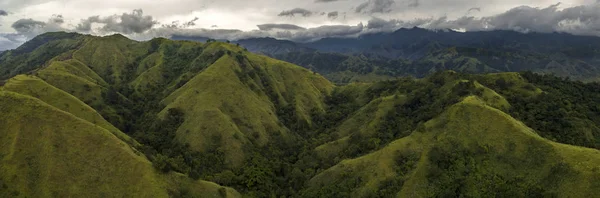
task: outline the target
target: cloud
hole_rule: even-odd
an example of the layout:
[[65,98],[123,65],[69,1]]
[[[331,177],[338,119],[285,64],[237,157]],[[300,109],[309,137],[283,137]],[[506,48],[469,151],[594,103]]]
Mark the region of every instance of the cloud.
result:
[[27,41],[28,38],[26,36],[19,34],[14,33],[12,34],[0,33],[0,51],[8,50],[17,48],[19,46],[26,41]]
[[21,34],[23,34],[31,32],[35,29],[42,28],[47,25],[46,24],[46,23],[41,21],[37,21],[32,19],[20,19],[16,21],[10,26],[16,31]]
[[306,28],[291,24],[260,24],[262,25],[257,25],[258,29],[264,31],[269,31],[274,29],[287,30],[301,30],[306,29]]
[[433,20],[431,19],[416,19],[408,21],[397,20],[395,19],[389,20],[385,20],[380,18],[374,17],[368,21],[367,28],[368,32],[389,32],[394,31],[400,28],[405,28],[409,27],[422,26],[426,25],[431,24]]
[[[143,10],[139,9],[135,9],[130,13],[124,13],[121,15],[115,15],[106,17],[94,16],[82,20],[76,27],[76,31],[89,32],[92,30],[92,24],[96,23],[103,25],[99,30],[104,33],[122,33],[124,34],[141,33],[145,32],[151,29],[155,25],[159,23],[154,20],[152,16],[143,16]],[[193,20],[185,24],[194,24],[194,20]]]
[[395,1],[393,0],[367,0],[369,1],[363,3],[356,7],[355,12],[358,13],[365,13],[369,14],[376,13],[387,13],[391,11],[392,7],[395,3]]
[[184,27],[191,27],[196,25],[196,23],[194,23],[200,19],[197,17],[195,17],[195,18],[183,24]]
[[314,28],[310,28],[306,30],[297,32],[291,35],[288,39],[301,42],[313,41],[321,38],[334,37],[349,37],[358,36],[365,29],[362,23],[357,24],[359,25],[354,26],[342,25],[338,25],[322,26]]
[[452,20],[446,17],[442,17],[435,19],[429,19],[427,24],[422,27],[433,29],[462,29],[468,31],[510,30],[527,33],[528,32],[540,32],[544,33],[557,32],[564,32],[579,35],[589,35],[600,36],[600,8],[600,4],[585,5],[566,8],[561,10],[558,8],[559,4],[555,4],[544,8],[539,8],[524,6],[513,8],[503,13],[492,16],[478,18],[470,16],[465,16]]
[[[181,25],[179,21],[172,21],[171,24],[162,24],[162,27],[169,28],[186,28],[195,26],[196,24],[195,22],[199,20],[198,16],[197,18],[196,16],[195,18],[182,24]],[[81,28],[83,29],[87,29],[87,22],[85,28]]]
[[174,36],[195,37],[201,37],[217,39],[226,40],[237,40],[246,38],[269,37],[273,34],[266,31],[255,30],[251,31],[245,31],[234,29],[207,29],[203,28],[195,29],[169,28],[161,27],[159,28],[154,28],[149,31],[144,33],[131,36],[132,39],[145,40],[157,37],[165,37],[170,38]]
[[4,10],[0,10],[0,16],[8,16],[8,12]]
[[315,3],[329,3],[334,2],[341,1],[343,0],[315,0]]
[[481,12],[481,8],[479,7],[474,7],[472,8],[471,8],[467,11],[469,12],[478,11],[476,12]]
[[194,37],[202,37],[227,40],[237,40],[249,38],[270,37],[281,39],[285,39],[300,42],[306,42],[328,37],[354,37],[359,35],[364,29],[363,23],[354,26],[342,25],[321,26],[319,27],[305,29],[301,27],[289,24],[267,24],[263,24],[259,30],[245,31],[230,29],[192,29],[170,28],[161,27],[153,29],[144,35],[146,37],[134,37],[141,40],[149,39],[155,37],[171,37],[175,35],[177,36]]
[[[587,35],[600,36],[600,4],[592,4],[559,9],[559,4],[555,4],[550,6],[541,8],[525,6],[516,7],[500,14],[484,17],[465,16],[453,19],[447,17],[431,18],[422,18],[406,21],[393,19],[387,20],[375,17],[369,20],[366,26],[366,32],[391,31],[401,28],[418,26],[423,28],[434,29],[449,29],[473,31],[509,30],[527,33],[532,32],[550,33],[553,32],[562,32],[580,35]],[[478,9],[470,9],[472,11]]]
[[64,23],[64,19],[62,15],[54,15],[49,19],[51,23],[59,24],[63,24]]
[[378,29],[391,28],[395,28],[399,25],[399,21],[395,20],[386,20],[379,18],[375,17],[368,21],[367,28],[370,29]]
[[[67,30],[61,26],[64,22],[63,15],[54,15],[49,18],[47,22],[39,21],[30,18],[20,19],[14,22],[11,26],[17,33],[19,35],[25,38],[30,39],[40,34],[47,32],[62,31]],[[12,35],[13,38],[18,37],[11,34],[2,34],[5,35]],[[13,41],[17,41],[14,39],[10,39]]]
[[409,2],[407,6],[410,7],[414,7],[412,8],[416,7],[419,7],[420,5],[420,0],[409,0]]
[[313,13],[314,12],[301,8],[295,8],[291,10],[285,10],[281,12],[278,16],[288,16],[292,17],[298,14],[304,17],[308,17],[312,15]]
[[329,12],[327,15],[328,18],[334,19],[338,18],[339,14],[338,11],[333,11],[335,12]]
[[[22,42],[38,34],[50,31],[73,31],[101,35],[113,33],[121,33],[133,39],[143,40],[155,37],[170,37],[174,35],[208,37],[218,39],[236,40],[245,38],[262,37],[271,37],[302,42],[311,41],[327,37],[353,37],[367,33],[380,32],[390,32],[402,28],[419,27],[433,29],[450,29],[470,31],[511,30],[523,32],[565,32],[580,35],[591,35],[600,36],[600,4],[594,4],[563,8],[559,8],[559,4],[543,7],[518,6],[499,14],[483,17],[467,16],[416,18],[407,20],[395,19],[395,13],[407,7],[413,0],[396,1],[404,7],[397,6],[393,0],[356,0],[367,4],[351,9],[361,14],[349,13],[349,21],[356,21],[357,25],[334,25],[306,28],[296,24],[316,24],[309,22],[314,19],[324,20],[325,16],[331,19],[340,18],[346,13],[335,11],[326,13],[321,17],[307,17],[313,15],[319,15],[323,12],[313,12],[306,9],[298,8],[282,12],[279,16],[304,16],[308,18],[294,18],[289,20],[294,22],[269,23],[257,25],[258,29],[247,31],[232,29],[219,29],[215,24],[224,27],[232,27],[226,22],[211,23],[204,23],[205,18],[193,17],[168,24],[158,25],[153,16],[145,15],[141,10],[115,15],[88,17],[69,29],[61,27],[68,27],[68,20],[61,15],[54,15],[47,20],[29,19],[20,19],[11,25],[18,36],[12,35],[9,40],[5,34],[0,34],[0,49],[16,45],[8,43]],[[411,8],[412,12],[424,9],[429,9],[427,1],[419,1],[419,8]],[[332,4],[318,4],[330,10],[338,8]],[[365,21],[366,16],[370,18],[365,25],[359,21]],[[471,12],[478,11],[477,7],[469,9]],[[387,13],[395,7],[399,9],[391,13]],[[362,14],[378,13],[369,17]],[[462,12],[472,5],[459,9]],[[308,9],[317,9],[315,6]]]
[[89,17],[86,19],[82,19],[80,23],[76,26],[76,30],[78,31],[85,32],[90,32],[92,29],[92,23],[100,22],[101,20],[99,16],[91,16],[93,17]]

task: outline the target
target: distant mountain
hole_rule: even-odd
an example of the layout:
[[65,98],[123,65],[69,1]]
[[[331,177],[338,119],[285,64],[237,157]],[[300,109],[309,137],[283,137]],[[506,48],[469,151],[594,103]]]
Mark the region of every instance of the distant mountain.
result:
[[205,42],[209,40],[211,40],[211,38],[205,37],[186,36],[178,35],[174,35],[169,39],[176,40],[185,40],[190,41]]
[[[335,52],[302,52],[278,54],[298,62],[314,64],[307,69],[293,64],[250,52],[234,43],[181,41],[158,38],[142,42],[130,40],[121,35],[101,37],[58,32],[40,35],[16,49],[1,53],[0,59],[0,197],[350,197],[547,197],[595,197],[600,189],[600,105],[600,84],[570,81],[560,77],[524,72],[517,73],[469,74],[438,70],[450,69],[478,73],[503,71],[497,65],[509,67],[522,64],[537,68],[536,61],[549,57],[532,52],[465,47],[444,47],[430,46],[432,50],[420,59],[412,60],[365,53],[351,55]],[[353,75],[357,80],[387,78],[383,81],[337,85],[318,74],[316,70],[341,79]],[[273,43],[281,43],[289,50],[299,48],[292,43],[266,39]],[[399,75],[432,73],[419,79]],[[570,72],[561,66],[572,59],[551,64]],[[498,60],[485,57],[503,56]]]
[[[306,67],[310,67],[337,82],[347,82],[335,76],[341,76],[345,79],[367,79],[378,80],[373,76],[386,77],[394,77],[408,75],[422,77],[437,71],[449,69],[461,72],[475,73],[494,72],[516,72],[529,70],[542,73],[551,73],[561,76],[585,81],[598,80],[600,76],[600,37],[584,36],[578,36],[560,33],[522,33],[509,31],[464,32],[446,31],[434,31],[418,28],[401,29],[391,33],[380,33],[363,35],[357,38],[325,38],[311,43],[300,43],[271,39],[246,39],[239,43],[253,52],[265,54]],[[361,71],[378,71],[375,73],[347,70],[339,66],[358,59],[362,60],[361,56],[375,58],[377,63],[371,62]],[[326,66],[321,60],[328,59]],[[307,57],[319,57],[314,60]],[[303,56],[302,60],[296,59]]]
[[304,47],[302,44],[298,44],[291,41],[283,40],[279,40],[272,38],[256,38],[252,39],[246,39],[235,41],[245,47],[250,51],[258,53],[269,54],[278,54],[294,52],[315,52],[316,50],[308,47]]
[[[579,36],[563,33],[522,33],[502,30],[475,32],[435,31],[419,28],[413,28],[409,29],[403,28],[391,33],[384,33],[366,34],[356,38],[324,38],[313,42],[305,43],[297,43],[298,46],[310,48],[322,52],[332,52],[348,54],[358,53],[365,54],[375,54],[392,58],[397,58],[416,59],[424,56],[415,55],[415,53],[426,49],[434,49],[453,47],[459,47],[482,48],[493,50],[509,50],[528,51],[540,53],[564,53],[570,57],[574,57],[581,58],[585,57],[592,58],[597,51],[600,41],[600,37],[588,36]],[[246,44],[259,44],[266,39],[263,38],[259,39],[245,39],[245,41],[256,40],[256,42]],[[272,54],[288,53],[286,51],[271,53]],[[280,41],[280,43],[290,43],[286,42]]]

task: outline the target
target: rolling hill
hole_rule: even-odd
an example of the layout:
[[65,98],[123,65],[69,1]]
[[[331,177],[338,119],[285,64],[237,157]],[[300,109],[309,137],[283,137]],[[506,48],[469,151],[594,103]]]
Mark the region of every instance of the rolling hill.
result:
[[[117,196],[160,197],[190,195],[213,197],[230,196],[239,196],[235,190],[221,187],[213,183],[201,181],[192,181],[186,177],[174,173],[166,174],[160,174],[153,168],[151,163],[141,154],[101,125],[97,125],[82,118],[53,106],[33,97],[3,90],[0,94],[1,101],[0,108],[3,112],[0,122],[2,137],[0,144],[2,145],[0,179],[2,186],[0,193],[3,197],[94,197]],[[184,188],[193,188],[198,190],[191,191]]]
[[[590,197],[600,189],[600,105],[600,86],[532,72],[506,73],[481,61],[486,54],[499,52],[455,47],[427,55],[427,60],[387,62],[390,66],[401,65],[416,73],[431,73],[422,78],[372,73],[384,67],[369,67],[386,60],[379,56],[338,54],[334,56],[308,50],[293,59],[316,63],[339,62],[343,64],[308,69],[262,55],[254,54],[235,44],[210,40],[204,43],[157,38],[142,42],[130,40],[120,35],[101,37],[59,32],[43,34],[20,47],[0,54],[0,134],[0,189],[0,196],[45,197],[85,196],[196,197],[442,197],[493,195],[503,197],[555,196],[560,197]],[[380,81],[336,85],[324,77],[344,79],[347,72],[369,74]],[[506,51],[506,65],[531,55]],[[471,74],[443,71],[449,69],[488,74]],[[479,55],[478,59],[460,55],[464,53]],[[299,47],[287,42],[286,51]]]

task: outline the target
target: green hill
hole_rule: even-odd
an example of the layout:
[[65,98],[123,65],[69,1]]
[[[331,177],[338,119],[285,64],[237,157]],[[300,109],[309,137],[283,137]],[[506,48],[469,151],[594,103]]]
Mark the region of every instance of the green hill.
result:
[[[3,189],[0,193],[3,197],[100,197],[111,196],[162,197],[182,195],[182,193],[196,193],[196,195],[220,197],[219,191],[235,196],[236,192],[230,189],[221,190],[218,185],[205,182],[195,182],[173,175],[162,175],[153,169],[151,163],[142,155],[133,149],[106,129],[47,104],[38,99],[8,91],[0,91],[1,102],[0,108],[3,112],[0,118],[1,137],[0,164],[0,179]],[[197,187],[203,190],[189,191],[182,191],[183,186]]]
[[168,104],[162,113],[171,108],[182,109],[186,119],[178,129],[178,139],[201,151],[217,141],[226,146],[220,148],[225,152],[225,164],[237,167],[243,165],[242,144],[249,143],[261,147],[274,140],[274,135],[289,140],[292,135],[289,130],[282,122],[278,116],[279,111],[286,109],[295,115],[288,121],[310,126],[311,122],[310,111],[316,109],[323,112],[323,99],[332,87],[331,83],[319,76],[315,75],[304,69],[282,62],[255,55],[242,53],[235,55],[244,59],[239,62],[233,57],[225,55],[204,71],[193,78],[179,89],[163,100],[163,104]]
[[8,80],[4,86],[0,88],[0,90],[10,91],[37,98],[52,106],[62,110],[101,127],[109,131],[122,140],[133,146],[140,146],[137,142],[125,134],[108,122],[95,110],[77,98],[63,91],[52,86],[40,79],[36,77],[23,75],[19,75]]
[[387,197],[391,196],[408,197],[454,197],[459,195],[476,197],[493,195],[503,197],[537,197],[541,196],[576,197],[585,197],[594,196],[596,190],[600,188],[597,184],[600,180],[598,165],[600,158],[598,150],[580,148],[551,142],[538,136],[534,131],[501,111],[489,106],[479,98],[471,96],[459,103],[452,106],[438,117],[427,122],[407,137],[395,141],[380,150],[358,158],[343,161],[311,179],[303,196],[312,197],[350,196],[355,197]]
[[[77,35],[67,38],[78,44],[72,49],[61,51],[58,55],[24,72],[9,72],[10,80],[6,81],[3,89],[33,96],[109,130],[136,149],[141,151],[162,170],[166,172],[173,170],[191,175],[196,179],[201,176],[208,179],[227,170],[242,171],[243,167],[260,149],[284,142],[293,142],[302,135],[289,130],[312,125],[312,111],[325,111],[323,101],[333,87],[331,83],[320,76],[305,69],[283,62],[249,53],[240,47],[223,43],[202,43],[156,39],[146,42],[135,42],[118,35],[103,37]],[[38,47],[17,56],[26,58],[36,57],[37,50],[41,50],[49,44],[37,43],[41,39],[62,41],[67,33],[48,33],[23,45]],[[2,59],[11,60],[18,55],[13,52],[3,54]],[[1,62],[0,67],[15,71],[9,62]],[[20,73],[28,73],[36,76],[12,76]],[[182,115],[174,119],[174,115]]]
[[[426,78],[406,77],[336,86],[318,73],[289,63],[250,53],[237,45],[213,41],[202,43],[158,38],[143,42],[133,41],[119,35],[99,37],[65,33],[47,33],[17,48],[0,54],[0,129],[0,145],[0,187],[5,189],[0,196],[46,197],[83,196],[212,197],[414,197],[496,196],[505,197],[573,196],[590,197],[599,189],[600,127],[600,86],[596,83],[583,83],[553,76],[530,73],[465,74],[450,71],[438,72],[450,67],[472,72],[497,72],[474,59],[462,55],[465,49],[447,49],[431,56],[421,69],[434,68]],[[366,72],[373,57],[354,57],[341,65],[357,72]]]

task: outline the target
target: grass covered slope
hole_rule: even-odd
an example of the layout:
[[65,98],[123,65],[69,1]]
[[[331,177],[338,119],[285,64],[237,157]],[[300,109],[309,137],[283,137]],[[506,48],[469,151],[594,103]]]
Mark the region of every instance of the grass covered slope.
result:
[[67,112],[77,117],[99,126],[109,131],[122,140],[134,146],[140,146],[137,142],[127,135],[122,132],[107,121],[95,110],[75,97],[47,83],[39,78],[33,76],[19,75],[8,80],[4,86],[0,87],[0,90],[10,91],[37,98],[52,106]]
[[320,159],[337,159],[338,162],[341,156],[345,156],[344,153],[350,146],[357,147],[358,145],[351,143],[351,139],[365,137],[373,137],[378,130],[383,122],[385,122],[384,117],[389,111],[393,111],[393,107],[398,104],[405,102],[407,96],[401,95],[395,95],[391,96],[375,99],[357,111],[336,128],[333,136],[337,139],[314,148]]
[[[0,117],[1,138],[0,163],[0,180],[2,184],[2,196],[31,197],[99,197],[109,196],[164,197],[181,193],[178,185],[172,185],[167,181],[180,182],[187,185],[203,187],[205,191],[196,190],[197,195],[204,195],[209,196],[220,197],[218,186],[209,183],[186,181],[187,178],[173,179],[166,175],[160,175],[153,169],[151,163],[138,153],[134,152],[128,145],[117,138],[107,130],[47,104],[38,99],[8,91],[0,91],[0,108],[3,113]],[[222,193],[235,195],[234,191],[224,189]]]
[[443,114],[419,127],[412,135],[395,141],[379,151],[354,159],[346,160],[311,179],[304,195],[309,197],[350,195],[354,197],[388,196],[413,197],[452,197],[460,195],[477,197],[490,195],[515,197],[532,196],[589,197],[599,190],[600,172],[597,165],[600,161],[600,151],[554,143],[540,137],[520,122],[499,110],[492,108],[476,97],[468,97],[464,101],[452,106]]
[[[198,150],[203,151],[216,144],[219,150],[225,151],[226,164],[239,167],[243,159],[242,145],[249,144],[259,147],[263,147],[270,141],[285,141],[291,138],[290,128],[294,127],[296,123],[309,126],[312,121],[310,113],[313,110],[323,111],[323,98],[334,86],[322,77],[314,74],[305,69],[265,57],[247,53],[239,48],[234,47],[235,51],[230,51],[170,95],[163,102],[166,106],[162,113],[171,108],[181,109],[185,115],[185,120],[179,128],[177,134],[179,140]],[[282,120],[280,112],[294,114],[286,120]],[[229,45],[214,43],[212,47],[224,48]],[[275,137],[284,139],[273,139]]]
[[[201,197],[240,196],[231,186],[247,197],[454,197],[459,195],[479,197],[489,195],[509,197],[542,196],[590,196],[598,187],[598,151],[574,146],[598,147],[600,141],[599,86],[528,73],[509,73],[473,75],[450,72],[437,72],[421,79],[406,77],[370,83],[353,83],[337,87],[315,72],[291,64],[248,52],[244,48],[223,42],[210,41],[203,43],[158,38],[143,42],[133,41],[119,35],[100,37],[50,33],[41,36],[42,42],[34,41],[24,46],[30,51],[14,50],[1,53],[0,72],[4,66],[10,79],[1,76],[0,121],[0,150],[0,189],[18,189],[0,195],[36,197],[54,193],[58,196],[85,196],[87,192],[108,196],[129,196],[146,189],[140,196]],[[489,71],[480,62],[450,51],[449,55],[440,54],[434,64],[471,71]],[[22,70],[19,65],[29,65],[24,60],[51,48],[57,50],[37,64]],[[343,63],[348,67],[374,74],[379,70],[368,71],[367,58],[360,64]],[[73,48],[53,48],[51,42]],[[14,67],[4,64],[13,59]],[[124,176],[127,185],[119,181]],[[86,185],[96,185],[87,191]]]
[[[273,156],[295,155],[278,152],[274,147],[281,145],[300,145],[301,129],[313,126],[313,112],[325,112],[323,101],[334,85],[319,75],[297,66],[265,57],[252,54],[235,45],[218,42],[203,43],[157,39],[145,42],[132,41],[118,35],[105,37],[82,36],[77,38],[79,45],[50,59],[31,73],[58,90],[62,90],[61,97],[71,95],[91,107],[113,126],[136,139],[141,145],[135,147],[145,154],[157,169],[167,173],[173,171],[185,174],[194,179],[209,179],[224,184],[249,188],[273,189],[265,183],[272,183],[271,178],[263,178],[260,183],[252,182],[259,172],[246,171],[244,165],[259,157],[264,162]],[[27,81],[28,86],[14,86],[19,78],[14,78],[11,90],[34,96],[46,96],[43,89],[27,90],[39,86],[41,82]],[[74,106],[67,107],[53,92],[46,99],[53,104],[77,114],[79,109]],[[70,98],[64,102],[76,104]],[[91,114],[83,117],[92,119]],[[4,53],[8,58],[14,55]]]
[[[0,120],[2,131],[2,179],[14,193],[26,197],[58,196],[58,197],[98,195],[132,196],[139,193],[140,196],[167,195],[160,191],[161,186],[151,165],[108,131],[65,112],[61,111],[33,98],[10,92],[1,92],[3,114]],[[136,189],[146,189],[145,192],[136,192]]]

